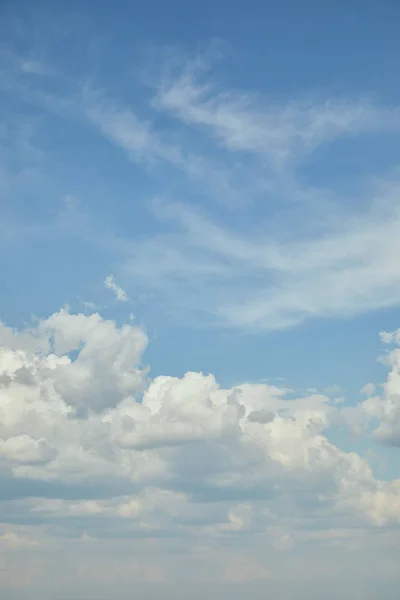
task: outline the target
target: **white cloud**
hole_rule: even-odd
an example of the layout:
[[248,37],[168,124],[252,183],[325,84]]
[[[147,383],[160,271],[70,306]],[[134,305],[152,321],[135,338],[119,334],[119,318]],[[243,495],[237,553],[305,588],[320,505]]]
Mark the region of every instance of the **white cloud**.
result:
[[400,112],[398,108],[381,108],[366,100],[339,99],[320,101],[292,101],[285,104],[272,103],[268,99],[244,92],[219,89],[215,83],[204,78],[204,64],[199,70],[193,62],[182,69],[182,73],[174,77],[166,76],[157,87],[154,103],[156,108],[170,112],[186,124],[205,127],[218,142],[229,150],[259,153],[265,155],[274,167],[282,168],[288,161],[296,160],[304,155],[314,151],[320,145],[331,142],[340,137],[353,136],[363,133],[375,133],[383,130],[392,131],[400,128]]
[[129,298],[126,292],[116,283],[113,275],[108,275],[105,280],[105,284],[106,288],[112,290],[115,295],[117,300],[120,301],[125,302],[129,300]]
[[[94,583],[94,570],[101,568],[103,541],[106,537],[110,570],[104,576],[104,585],[123,579],[128,583],[154,580],[195,581],[197,577],[223,582],[276,579],[284,574],[286,553],[301,572],[300,557],[319,548],[339,561],[341,552],[375,547],[377,536],[368,538],[370,527],[385,530],[399,525],[400,482],[377,480],[368,463],[355,452],[346,452],[329,440],[329,427],[337,422],[341,410],[327,396],[313,393],[293,399],[285,389],[261,383],[222,388],[211,374],[188,373],[183,377],[160,376],[148,381],[147,370],[140,366],[147,339],[142,329],[132,325],[117,326],[97,315],[72,314],[63,309],[26,330],[14,331],[3,326],[2,341],[0,403],[0,473],[7,490],[15,486],[15,497],[0,501],[0,520],[11,521],[0,534],[0,544],[17,552],[46,552],[42,557],[48,573],[50,556],[68,553],[69,579],[81,581],[83,564],[87,565],[84,577]],[[380,538],[380,551],[394,547],[395,540]],[[11,574],[17,567],[17,554],[7,566]],[[384,407],[381,413],[386,419],[390,412]],[[121,562],[110,560],[115,551]],[[54,577],[62,577],[54,564]],[[141,567],[129,570],[128,562]],[[38,570],[39,581],[46,576]],[[390,363],[398,369],[393,356]]]
[[[383,343],[396,345],[381,361],[390,368],[386,381],[382,387],[382,393],[378,394],[373,383],[366,384],[360,391],[369,397],[356,406],[343,408],[341,412],[345,422],[349,425],[355,434],[364,434],[372,431],[372,435],[377,441],[394,446],[400,446],[400,350],[397,346],[400,346],[400,329],[392,332],[382,332],[380,336]],[[395,510],[400,514],[398,506]]]
[[[350,315],[398,305],[400,286],[400,273],[395,257],[399,249],[398,177],[392,176],[376,185],[364,185],[364,192],[350,199],[333,190],[319,189],[299,183],[298,170],[306,157],[321,146],[349,136],[397,131],[400,123],[398,107],[388,107],[362,99],[331,99],[303,101],[296,98],[278,104],[246,92],[218,88],[201,60],[202,68],[200,72],[190,65],[174,77],[167,76],[154,83],[155,97],[140,111],[125,101],[116,100],[87,86],[82,89],[64,81],[64,93],[49,92],[33,82],[29,90],[18,81],[14,91],[60,116],[93,125],[104,137],[124,150],[131,160],[168,171],[159,181],[162,195],[170,185],[170,166],[187,176],[178,188],[192,206],[172,204],[163,209],[157,208],[157,234],[142,235],[134,240],[113,236],[122,265],[145,293],[157,288],[157,300],[163,308],[180,316],[201,311],[213,322],[258,331],[290,327],[310,318]],[[74,226],[79,235],[94,244],[106,244],[91,218]],[[219,207],[249,207],[231,218],[219,209],[195,210],[193,198],[200,198],[203,205],[211,198],[220,200]],[[113,279],[106,278],[119,300],[126,296]],[[158,128],[159,116],[153,109],[165,111],[165,127]],[[257,215],[249,226],[249,212]],[[348,207],[357,203],[356,211]]]
[[364,385],[360,392],[365,395],[370,396],[374,394],[376,389],[375,385],[373,383],[369,383],[365,385]]
[[[400,446],[400,349],[396,347],[385,357],[385,361],[390,367],[390,371],[383,387],[383,395],[367,399],[362,405],[363,414],[370,420],[377,420],[378,424],[373,433],[378,440],[391,445]],[[400,329],[394,332],[381,334],[381,337],[384,343],[389,343],[400,346]]]
[[128,109],[117,107],[111,102],[92,90],[85,90],[79,109],[83,111],[83,116],[99,129],[109,139],[120,146],[134,158],[140,160],[160,158],[165,158],[171,153],[171,149],[165,148],[159,140],[157,133],[152,128],[151,122],[140,120],[133,111]]
[[[124,493],[111,502],[100,499],[76,504],[43,504],[47,511],[69,514],[109,514],[137,517],[143,510],[169,511],[179,503],[181,519],[195,511],[204,493],[210,503],[223,496],[228,502],[224,519],[213,524],[229,523],[249,527],[256,514],[253,507],[241,516],[233,506],[241,495],[261,500],[266,493],[264,507],[278,513],[297,499],[286,495],[300,476],[310,502],[317,502],[321,493],[327,497],[332,510],[365,497],[365,518],[379,510],[380,522],[384,523],[396,518],[390,507],[397,497],[396,488],[375,480],[367,463],[356,454],[343,452],[325,437],[324,432],[337,417],[339,409],[325,396],[314,394],[295,400],[285,399],[285,391],[265,384],[244,384],[231,389],[222,389],[211,374],[187,373],[182,379],[166,376],[154,378],[146,388],[141,402],[137,396],[145,386],[146,371],[139,366],[147,339],[140,328],[128,324],[120,328],[96,314],[87,316],[61,311],[38,323],[37,328],[23,334],[13,333],[15,343],[2,349],[1,427],[1,459],[5,472],[17,477],[89,486],[106,478]],[[41,346],[26,345],[26,337],[40,340]],[[133,495],[126,495],[132,484],[140,491]],[[317,493],[320,477],[326,482]],[[274,501],[283,494],[286,498],[284,503]]]
[[125,267],[127,273],[146,289],[154,288],[171,302],[184,308],[202,310],[225,324],[256,330],[269,330],[292,326],[312,317],[351,315],[398,304],[400,295],[400,269],[395,259],[400,249],[400,218],[396,202],[400,189],[398,182],[393,182],[392,189],[384,194],[378,189],[369,202],[376,206],[386,202],[385,210],[374,208],[362,216],[342,216],[345,220],[332,230],[303,239],[294,238],[283,241],[274,233],[238,233],[225,228],[182,205],[165,205],[162,209],[156,208],[156,216],[164,220],[168,218],[173,228],[170,233],[132,242]]
[[[259,191],[260,185],[251,177],[246,177],[246,173],[241,169],[236,168],[236,173],[215,154],[212,158],[198,151],[196,144],[190,145],[185,139],[186,135],[177,135],[175,126],[170,132],[159,132],[150,119],[142,120],[133,109],[94,90],[86,89],[80,95],[80,102],[72,101],[72,105],[74,116],[89,122],[107,139],[124,150],[130,159],[136,163],[150,165],[154,167],[165,164],[182,173],[192,184],[201,185],[207,195],[226,205],[232,204],[237,205],[243,203],[243,195],[248,194],[250,190]],[[46,98],[46,102],[50,105],[50,109],[58,110],[59,100]]]

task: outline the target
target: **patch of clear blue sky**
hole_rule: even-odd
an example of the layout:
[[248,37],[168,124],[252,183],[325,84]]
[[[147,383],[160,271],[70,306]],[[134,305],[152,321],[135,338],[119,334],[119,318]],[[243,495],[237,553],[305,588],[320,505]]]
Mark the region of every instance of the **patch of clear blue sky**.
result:
[[[200,3],[174,0],[169,2],[160,0],[137,3],[121,0],[112,4],[90,0],[84,2],[52,1],[5,0],[2,4],[3,23],[2,28],[3,41],[10,40],[20,50],[29,49],[33,37],[37,49],[45,52],[49,39],[42,39],[43,26],[48,26],[47,33],[51,36],[52,56],[63,61],[71,74],[80,74],[82,67],[98,68],[112,80],[115,70],[119,70],[121,63],[129,64],[133,50],[154,44],[158,46],[182,44],[186,46],[203,45],[213,38],[221,38],[232,44],[236,51],[231,71],[224,66],[224,74],[228,78],[233,74],[237,85],[239,71],[242,87],[283,94],[305,91],[317,87],[342,88],[349,92],[362,89],[383,90],[395,99],[399,97],[399,87],[395,76],[398,52],[398,4],[396,0],[363,2],[362,0],[321,3],[316,0],[271,2],[221,0],[217,3],[207,0]],[[15,36],[15,29],[9,26],[14,23],[20,26],[19,35]]]
[[[20,54],[32,55],[58,66],[70,79],[90,77],[110,94],[128,101],[134,99],[146,118],[146,102],[128,76],[135,57],[154,46],[180,45],[189,51],[205,48],[210,39],[221,38],[233,49],[217,72],[221,84],[287,99],[314,91],[351,95],[377,93],[387,104],[399,102],[398,61],[400,46],[398,37],[399,3],[394,0],[381,2],[259,1],[151,1],[143,2],[3,1],[0,10],[3,17],[0,29],[3,46]],[[235,331],[172,325],[148,301],[132,308],[147,326],[152,340],[146,357],[155,373],[181,374],[187,370],[212,371],[222,383],[230,384],[245,380],[286,378],[289,385],[304,388],[340,384],[353,395],[366,381],[383,379],[385,371],[375,362],[381,348],[377,332],[396,328],[400,323],[399,310],[380,311],[353,318],[311,320],[296,328],[258,336],[240,334]],[[85,125],[65,121],[9,96],[2,98],[12,126],[22,119],[35,121],[37,143],[46,155],[41,166],[52,178],[38,187],[25,179],[13,190],[11,213],[27,222],[43,222],[54,210],[54,199],[70,194],[81,197],[99,221],[116,227],[122,234],[132,237],[158,228],[140,200],[152,194],[157,186],[152,175],[126,159],[121,149],[115,148]],[[44,236],[32,243],[17,240],[12,251],[3,251],[0,264],[7,290],[0,302],[2,319],[16,325],[27,319],[30,313],[45,315],[67,302],[78,308],[78,298],[111,305],[103,314],[121,319],[132,309],[113,305],[101,283],[113,267],[113,257],[102,248],[94,248],[78,239],[64,239],[50,240]],[[397,147],[392,139],[368,151],[358,139],[343,154],[339,143],[314,157],[301,174],[305,181],[325,185],[333,183],[345,190],[353,185],[353,175],[395,164],[385,153],[389,143],[392,157]],[[9,155],[10,161],[18,163],[18,156]],[[172,191],[176,184],[170,174]]]

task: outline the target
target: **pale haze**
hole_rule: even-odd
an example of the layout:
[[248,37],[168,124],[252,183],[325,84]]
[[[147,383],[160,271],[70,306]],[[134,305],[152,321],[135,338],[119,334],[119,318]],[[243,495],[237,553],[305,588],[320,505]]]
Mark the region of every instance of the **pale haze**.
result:
[[400,6],[398,2],[236,1],[66,2],[4,0],[0,6],[0,598],[6,600],[255,599],[397,600],[400,586],[400,90],[398,75]]

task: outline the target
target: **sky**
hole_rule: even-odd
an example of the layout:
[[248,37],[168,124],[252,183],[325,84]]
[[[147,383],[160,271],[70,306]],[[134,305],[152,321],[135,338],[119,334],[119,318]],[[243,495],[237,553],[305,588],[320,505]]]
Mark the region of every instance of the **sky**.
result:
[[220,598],[337,599],[395,600],[399,590],[400,512],[400,87],[398,79],[400,4],[394,0],[299,2],[149,0],[145,3],[3,0],[0,4],[0,593],[3,600],[132,599]]

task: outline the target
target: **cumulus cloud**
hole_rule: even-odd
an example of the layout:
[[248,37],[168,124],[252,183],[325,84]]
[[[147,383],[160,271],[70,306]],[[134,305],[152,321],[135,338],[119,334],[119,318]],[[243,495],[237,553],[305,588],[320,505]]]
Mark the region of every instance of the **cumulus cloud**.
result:
[[392,332],[383,332],[379,335],[383,343],[394,346],[381,360],[390,369],[386,380],[382,387],[382,392],[378,393],[376,387],[373,383],[367,383],[360,392],[368,397],[356,406],[344,407],[341,412],[345,422],[352,428],[353,432],[360,434],[370,433],[378,441],[391,446],[400,446],[400,329]]
[[[0,535],[0,546],[14,550],[7,567],[10,574],[18,569],[18,552],[27,553],[27,581],[43,580],[44,575],[35,562],[33,552],[60,553],[60,544],[69,549],[69,578],[94,584],[96,566],[102,565],[101,540],[107,539],[121,558],[104,574],[104,584],[193,580],[198,576],[221,582],[274,581],[284,567],[275,557],[290,552],[294,561],[317,545],[327,553],[365,547],[368,530],[400,526],[400,480],[384,481],[377,479],[367,461],[355,452],[344,451],[329,439],[329,430],[339,420],[341,408],[327,396],[315,392],[295,397],[285,389],[259,383],[222,388],[213,376],[189,371],[182,377],[160,376],[150,379],[142,359],[148,340],[142,328],[129,324],[120,327],[97,314],[74,314],[64,309],[26,329],[15,330],[2,326],[0,372],[0,475],[5,494],[0,504],[0,518],[5,524]],[[398,420],[392,410],[396,381],[391,374],[379,415],[386,432],[389,425],[393,441]],[[60,583],[65,575],[54,564],[55,576]],[[389,357],[392,368],[397,369],[397,355]],[[382,547],[392,547],[386,538]]]
[[[148,340],[142,329],[131,325],[117,326],[96,313],[88,316],[61,310],[26,331],[13,331],[3,326],[3,338],[8,342],[2,346],[0,404],[0,463],[3,477],[10,482],[24,481],[27,488],[12,505],[11,513],[35,520],[79,523],[80,518],[86,517],[85,530],[87,535],[118,535],[124,520],[127,535],[154,536],[166,531],[175,536],[192,535],[212,536],[264,531],[279,519],[289,522],[291,513],[304,518],[309,507],[328,515],[339,524],[349,518],[368,524],[382,525],[399,523],[400,482],[377,481],[367,462],[356,453],[343,451],[328,439],[327,430],[338,418],[338,406],[325,395],[313,394],[295,399],[288,398],[285,390],[263,384],[244,384],[229,389],[221,388],[211,374],[187,373],[183,378],[160,376],[150,381],[141,360]],[[383,423],[387,426],[389,413],[394,424],[395,414],[383,408]],[[44,494],[29,493],[41,481]]]
[[396,346],[385,357],[385,362],[390,368],[389,374],[383,386],[383,392],[381,395],[371,396],[374,392],[373,386],[369,387],[368,391],[371,397],[364,401],[361,406],[361,413],[364,421],[375,423],[373,434],[376,439],[389,445],[400,446],[400,347],[400,329],[392,332],[385,332],[381,333],[381,338],[384,343]]
[[373,383],[369,383],[364,385],[360,392],[365,395],[370,396],[374,394],[376,389],[375,385]]

